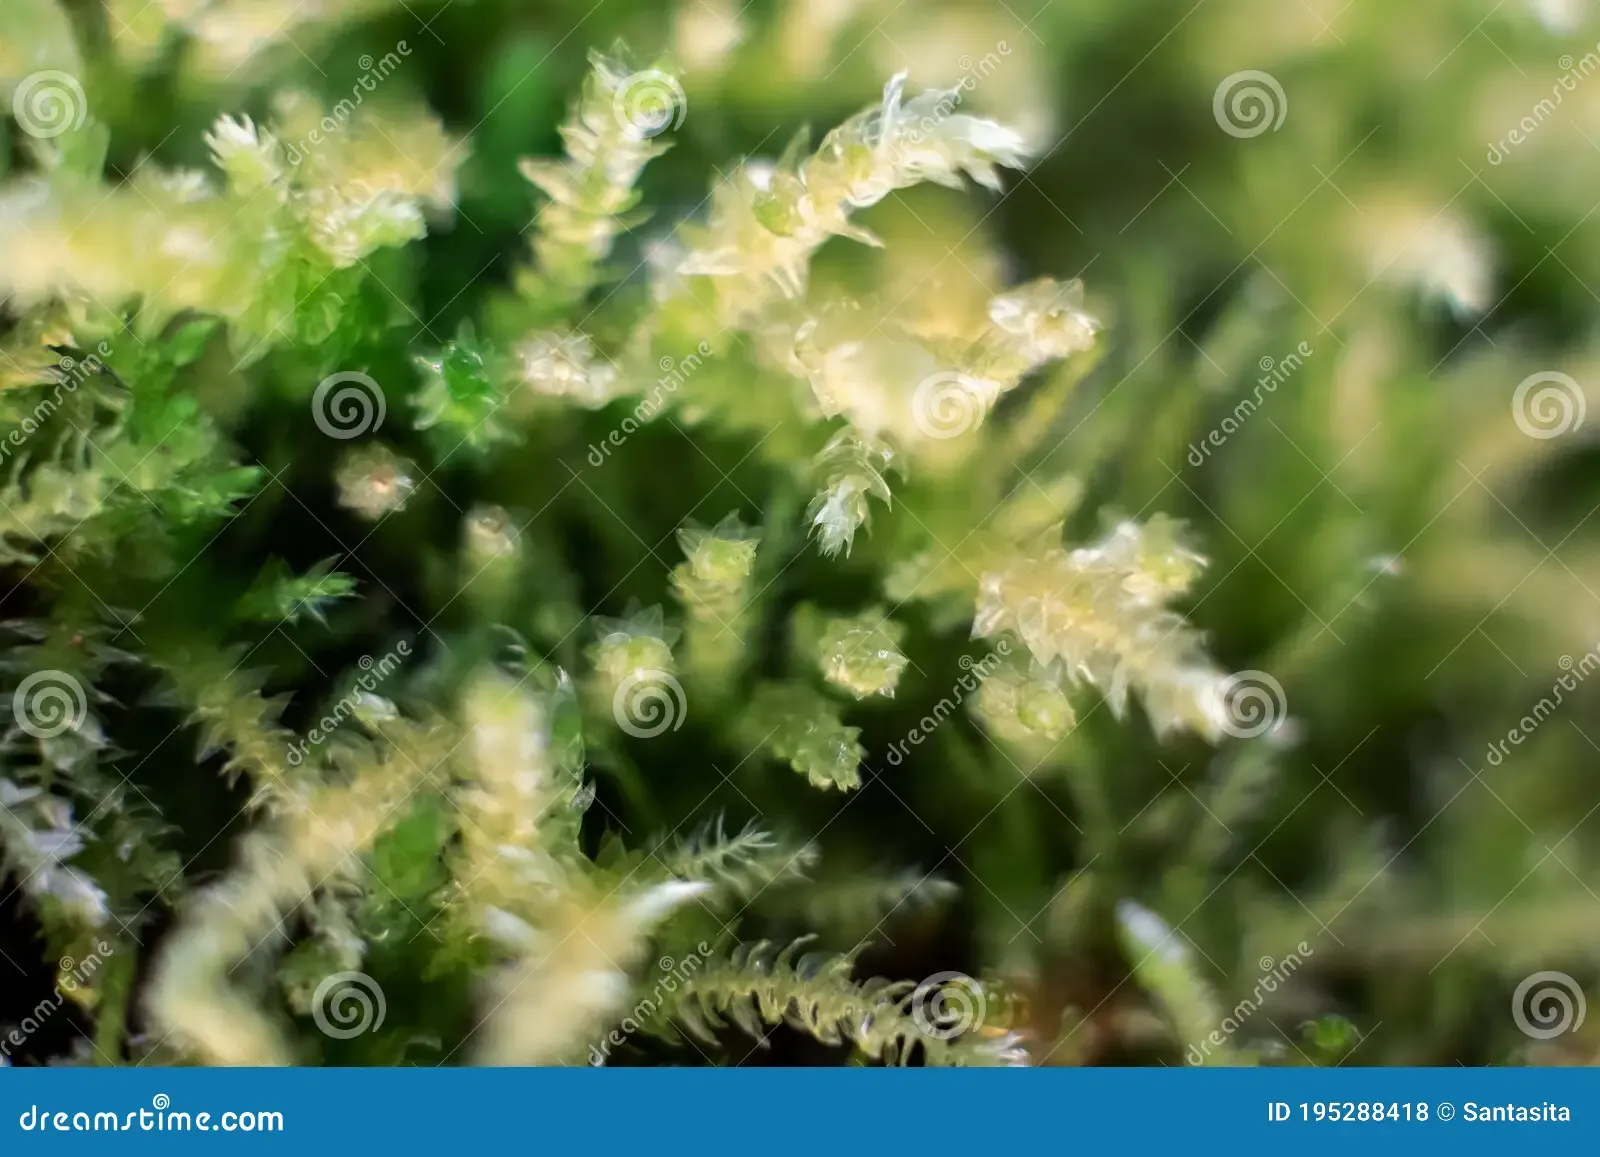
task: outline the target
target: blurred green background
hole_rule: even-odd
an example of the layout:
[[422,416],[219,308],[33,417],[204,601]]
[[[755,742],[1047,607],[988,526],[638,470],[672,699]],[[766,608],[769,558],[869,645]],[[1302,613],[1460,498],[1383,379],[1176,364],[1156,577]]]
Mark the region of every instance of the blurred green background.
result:
[[[459,211],[412,251],[412,349],[436,348],[507,285],[535,205],[517,158],[560,152],[556,129],[595,49],[622,38],[645,59],[666,52],[683,70],[687,115],[640,186],[653,216],[621,244],[626,271],[743,156],[776,155],[801,126],[821,131],[875,100],[887,76],[905,70],[914,88],[971,81],[966,106],[1022,129],[1039,159],[997,196],[927,187],[892,196],[863,216],[896,253],[896,275],[935,280],[957,298],[989,275],[1080,277],[1106,329],[1095,368],[1053,418],[1051,463],[1083,484],[1075,541],[1095,534],[1108,514],[1180,516],[1210,565],[1186,610],[1227,668],[1270,672],[1282,684],[1289,720],[1253,744],[1155,743],[1144,723],[1093,712],[1073,740],[1037,768],[1020,765],[968,726],[894,769],[881,756],[950,685],[962,633],[919,629],[901,694],[858,717],[873,779],[856,802],[808,791],[785,769],[744,768],[737,787],[715,785],[739,760],[690,727],[648,767],[657,814],[645,815],[603,782],[602,802],[647,828],[677,825],[691,809],[748,812],[752,797],[796,831],[818,836],[830,868],[917,864],[962,886],[948,908],[876,939],[869,971],[916,977],[952,965],[1009,976],[1038,1024],[1076,1007],[1093,1024],[1053,1061],[1178,1061],[1147,1032],[1109,914],[1125,899],[1161,914],[1227,1009],[1302,940],[1314,950],[1292,984],[1242,1032],[1262,1059],[1386,1064],[1585,1063],[1600,1054],[1599,1024],[1540,1041],[1518,1030],[1511,993],[1526,975],[1557,970],[1591,993],[1600,970],[1600,679],[1585,680],[1600,646],[1600,464],[1585,398],[1600,378],[1600,7],[1585,0],[899,0],[674,0],[238,3],[213,52],[165,33],[169,3],[70,4],[85,47],[90,105],[111,128],[111,177],[141,163],[204,165],[203,132],[220,111],[266,114],[276,89],[303,86],[332,104],[401,40],[410,51],[379,95],[425,102],[471,149],[459,172]],[[805,495],[785,495],[741,438],[651,428],[628,445],[626,463],[563,495],[547,523],[576,574],[575,603],[593,614],[666,599],[667,575],[648,553],[690,513],[707,524],[758,494],[793,523]],[[528,445],[493,482],[462,468],[435,480],[450,497],[364,543],[361,558],[411,607],[444,604],[425,556],[455,548],[455,507],[510,487],[536,508],[614,422],[599,419]],[[914,520],[940,534],[949,519],[911,486],[846,562],[808,556],[786,574],[778,601],[858,606],[874,598],[879,569]],[[229,532],[251,558],[264,547],[307,564],[335,552],[291,504],[264,502]],[[326,469],[268,423],[236,434],[319,511],[328,505]],[[397,610],[379,605],[331,647],[348,662]],[[818,264],[842,285],[863,277],[869,257],[835,242]],[[307,669],[291,645],[262,652],[287,686]],[[1294,353],[1299,363],[1263,394],[1256,385]],[[150,789],[183,796],[182,766]],[[246,27],[265,42],[235,62]],[[194,870],[226,865],[224,840]],[[776,1059],[816,1059],[791,1041]]]

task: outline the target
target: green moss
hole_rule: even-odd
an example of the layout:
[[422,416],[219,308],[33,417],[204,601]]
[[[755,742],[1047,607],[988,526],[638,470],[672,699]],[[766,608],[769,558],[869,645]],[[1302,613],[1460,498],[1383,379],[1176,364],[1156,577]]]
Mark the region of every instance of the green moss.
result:
[[[1583,228],[1594,150],[1560,118],[1522,123],[1593,37],[1522,1],[1489,14],[1356,0],[1323,31],[1267,0],[1216,6],[860,3],[831,25],[803,5],[603,5],[466,0],[421,14],[391,0],[189,5],[7,0],[0,21],[0,381],[0,683],[12,709],[0,748],[0,864],[41,938],[29,978],[53,985],[61,957],[111,961],[73,993],[101,1063],[737,1061],[775,1030],[780,1055],[868,1063],[1314,1063],[1587,1059],[1590,1036],[1538,1043],[1507,1005],[1525,976],[1593,982],[1592,616],[1594,482],[1584,422],[1597,251]],[[1243,124],[1229,93],[1252,80],[1271,117]],[[574,51],[619,35],[676,52]],[[334,1013],[374,1008],[355,1034]]]

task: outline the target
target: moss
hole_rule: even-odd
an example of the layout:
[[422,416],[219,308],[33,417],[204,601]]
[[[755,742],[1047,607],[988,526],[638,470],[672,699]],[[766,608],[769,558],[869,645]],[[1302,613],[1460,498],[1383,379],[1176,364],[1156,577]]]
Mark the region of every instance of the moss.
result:
[[[1531,984],[1592,981],[1590,687],[1591,461],[1583,438],[1590,304],[1552,269],[1593,281],[1578,202],[1591,151],[1553,120],[1528,133],[1513,99],[1572,35],[1547,5],[1511,4],[1489,17],[1356,0],[1326,37],[1275,5],[1047,5],[1025,27],[1004,5],[631,6],[464,0],[421,18],[393,0],[72,5],[12,0],[0,23],[0,518],[8,724],[0,744],[0,862],[40,933],[38,980],[70,990],[77,1061],[237,1063],[736,1063],[767,1037],[850,1063],[1503,1061],[1588,1056],[1590,1038],[1527,1031]],[[622,33],[673,52],[570,51]],[[1446,180],[1490,133],[1490,168]]]

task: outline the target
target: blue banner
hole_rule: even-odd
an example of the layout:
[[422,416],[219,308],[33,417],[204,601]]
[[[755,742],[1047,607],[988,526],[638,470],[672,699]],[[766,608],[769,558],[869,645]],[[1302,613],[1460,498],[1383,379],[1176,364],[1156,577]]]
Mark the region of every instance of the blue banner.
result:
[[979,1071],[838,1069],[259,1069],[0,1069],[0,1154],[205,1152],[412,1153],[499,1141],[515,1154],[600,1145],[609,1153],[705,1155],[717,1146],[758,1147],[762,1153],[889,1152],[930,1141],[937,1152],[993,1150],[1040,1142],[1051,1151],[1109,1145],[1134,1154],[1172,1146],[1252,1153],[1262,1143],[1290,1144],[1296,1157],[1306,1153],[1504,1153],[1508,1145],[1553,1141],[1561,1152],[1593,1152],[1600,1141],[1600,1071],[1592,1069],[1060,1069]]

